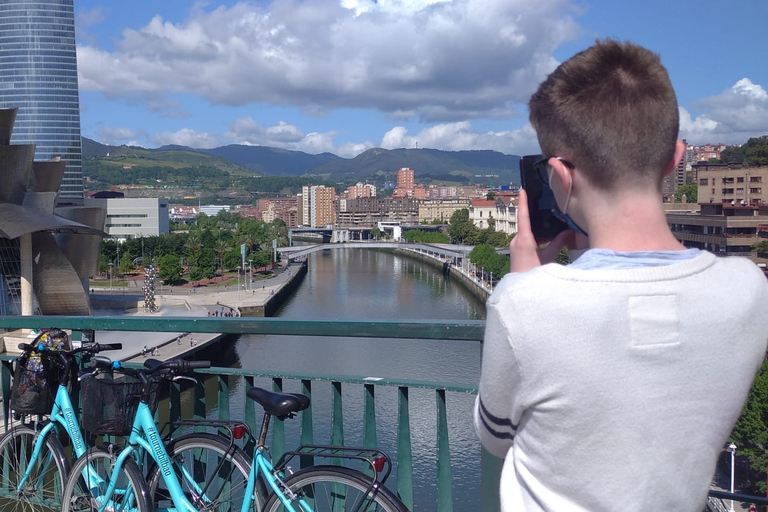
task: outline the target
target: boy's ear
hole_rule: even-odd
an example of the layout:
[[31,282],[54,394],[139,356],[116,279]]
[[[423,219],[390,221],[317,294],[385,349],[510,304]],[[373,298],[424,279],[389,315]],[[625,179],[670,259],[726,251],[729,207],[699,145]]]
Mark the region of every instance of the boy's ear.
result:
[[667,168],[665,169],[664,176],[667,176],[672,173],[683,157],[684,153],[685,155],[686,148],[685,144],[680,140],[676,140],[676,146],[674,156],[672,160],[669,164]]
[[[548,164],[553,168],[552,178],[551,181],[555,181],[559,184],[560,190],[564,195],[566,192],[572,185],[572,181],[571,170],[561,161],[554,157],[549,160]],[[553,185],[550,182],[550,187]]]

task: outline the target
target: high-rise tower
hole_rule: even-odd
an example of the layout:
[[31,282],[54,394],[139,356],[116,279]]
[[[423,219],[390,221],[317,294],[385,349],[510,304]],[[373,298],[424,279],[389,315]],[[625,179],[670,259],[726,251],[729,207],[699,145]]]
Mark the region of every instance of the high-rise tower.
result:
[[82,204],[83,192],[82,165],[76,50],[73,0],[1,0],[0,5],[0,108],[19,108],[11,143],[16,144],[32,144],[36,145],[35,160],[48,160],[59,157],[67,164],[59,191],[59,203]]

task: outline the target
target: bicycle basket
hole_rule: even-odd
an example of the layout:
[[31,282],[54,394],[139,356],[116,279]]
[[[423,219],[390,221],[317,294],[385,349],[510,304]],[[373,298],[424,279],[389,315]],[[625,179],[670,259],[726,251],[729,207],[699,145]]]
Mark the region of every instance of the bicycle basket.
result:
[[41,415],[49,414],[52,409],[59,380],[63,370],[57,360],[47,354],[35,353],[24,353],[18,360],[14,373],[10,404],[11,409],[20,414]]
[[[125,376],[114,378],[106,377],[101,378],[95,377],[86,379],[81,382],[82,400],[83,406],[82,423],[84,430],[93,434],[126,436],[130,435],[132,427],[142,392],[142,384],[138,381]],[[153,414],[157,404],[157,394],[155,386],[150,394],[149,406]]]

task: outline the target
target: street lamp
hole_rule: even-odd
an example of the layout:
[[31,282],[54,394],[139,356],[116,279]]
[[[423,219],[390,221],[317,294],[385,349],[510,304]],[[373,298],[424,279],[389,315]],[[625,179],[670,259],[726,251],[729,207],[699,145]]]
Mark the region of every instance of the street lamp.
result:
[[109,266],[110,284],[110,296],[112,293],[112,280],[113,270],[114,264],[111,262],[109,262]]
[[[737,447],[735,443],[730,443],[728,447],[728,451],[730,451],[731,455],[731,472],[730,489],[730,493],[733,494],[734,492],[734,470],[735,454]],[[729,512],[734,512],[734,503],[732,498],[731,500]]]

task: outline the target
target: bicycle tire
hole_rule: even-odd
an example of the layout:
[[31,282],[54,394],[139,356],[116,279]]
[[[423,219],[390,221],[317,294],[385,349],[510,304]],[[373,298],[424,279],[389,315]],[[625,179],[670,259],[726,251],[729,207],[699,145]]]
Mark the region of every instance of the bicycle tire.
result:
[[32,470],[22,490],[18,488],[19,479],[23,476],[29,466],[33,448],[39,432],[25,425],[10,428],[0,439],[0,500],[18,500],[17,509],[28,510],[60,510],[65,485],[69,472],[69,462],[62,444],[55,435],[50,434],[46,436],[44,449],[33,463]]
[[[312,466],[296,472],[285,479],[285,485],[296,495],[291,502],[297,511],[308,512],[352,511],[361,512],[408,512],[408,510],[396,496],[384,486],[380,486],[372,498],[368,493],[371,483],[371,478],[356,470],[338,466]],[[285,508],[277,495],[273,493],[264,510],[268,512],[284,512]],[[306,499],[312,508],[308,509],[298,503],[300,499]]]
[[[101,448],[89,448],[86,453],[75,461],[69,479],[66,484],[62,502],[62,512],[73,512],[96,511],[100,509],[103,499],[102,495],[106,490],[116,462],[118,454],[109,452]],[[104,510],[120,510],[124,512],[147,512],[153,510],[146,484],[142,473],[134,459],[129,457],[118,471],[121,473],[109,503],[105,505]]]
[[[205,433],[195,433],[182,436],[169,443],[166,448],[176,475],[187,498],[198,510],[218,510],[217,504],[228,504],[231,510],[239,510],[245,497],[245,489],[247,485],[251,466],[250,460],[240,448],[235,446],[235,450],[229,457],[231,464],[226,463],[215,472],[223,456],[229,448],[229,442],[222,437]],[[154,464],[147,479],[150,496],[157,509],[172,508],[170,496],[163,486],[159,468]],[[267,493],[264,480],[260,476],[255,485],[255,498],[250,510],[261,511],[266,500]],[[182,465],[188,475],[194,474],[194,479],[198,487],[205,490],[206,498],[201,498],[200,493],[191,488],[189,479],[182,476]],[[223,486],[213,477],[227,475]]]

